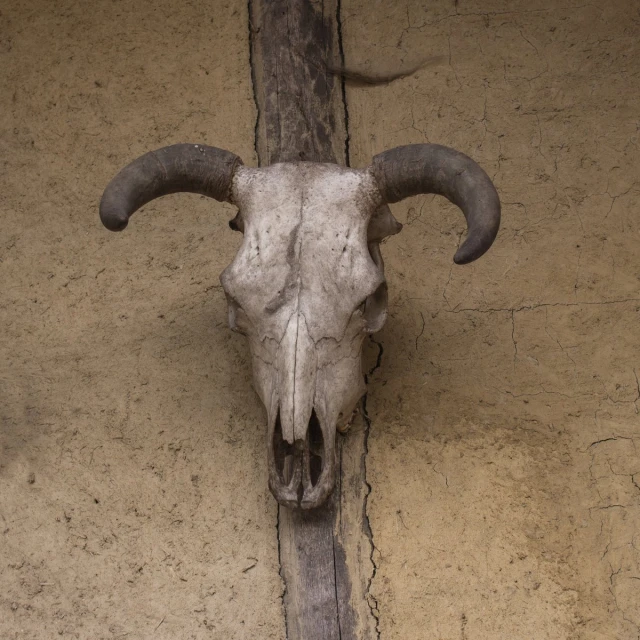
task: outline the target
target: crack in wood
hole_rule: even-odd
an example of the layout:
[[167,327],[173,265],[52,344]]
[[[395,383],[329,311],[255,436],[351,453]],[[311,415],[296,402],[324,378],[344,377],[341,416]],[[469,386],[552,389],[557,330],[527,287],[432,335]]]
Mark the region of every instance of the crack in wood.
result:
[[[331,73],[330,68],[344,68],[344,54],[341,43],[340,0],[249,0],[250,58],[254,97],[257,111],[255,146],[259,164],[264,166],[279,162],[305,160],[349,164],[348,111],[343,77]],[[372,535],[365,507],[372,487],[366,482],[366,457],[370,420],[365,416],[351,427],[348,437],[337,435],[338,475],[335,490],[325,505],[313,511],[293,511],[280,505],[277,522],[280,573],[284,582],[282,596],[287,640],[375,640],[379,637],[377,603],[369,592],[376,571]],[[380,348],[376,369],[382,355],[382,344]]]

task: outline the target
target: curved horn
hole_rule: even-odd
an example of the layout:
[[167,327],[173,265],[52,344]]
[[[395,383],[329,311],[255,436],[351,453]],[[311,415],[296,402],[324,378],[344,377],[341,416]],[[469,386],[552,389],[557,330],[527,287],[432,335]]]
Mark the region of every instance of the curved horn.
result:
[[463,264],[476,260],[488,250],[497,235],[500,221],[500,201],[494,185],[484,170],[469,157],[448,147],[432,144],[417,144],[397,147],[375,156],[371,168],[383,198],[389,204],[417,194],[432,193],[443,195],[463,211],[468,227],[468,236],[454,256],[454,263]]
[[219,201],[229,201],[231,182],[236,167],[242,164],[241,159],[233,153],[211,146],[192,144],[177,144],[146,153],[129,164],[114,177],[105,189],[100,205],[100,217],[104,225],[112,231],[121,231],[127,226],[129,217],[143,205],[160,196],[178,192],[191,192],[214,198]]

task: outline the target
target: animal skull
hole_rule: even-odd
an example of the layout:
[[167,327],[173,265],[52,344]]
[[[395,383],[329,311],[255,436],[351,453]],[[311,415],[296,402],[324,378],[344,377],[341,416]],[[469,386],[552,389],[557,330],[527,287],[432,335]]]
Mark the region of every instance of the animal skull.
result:
[[371,166],[361,170],[311,162],[285,163],[254,169],[244,167],[237,156],[210,146],[178,144],[145,154],[123,169],[108,186],[99,205],[102,222],[111,230],[124,230],[132,213],[156,197],[180,191],[195,192],[235,204],[240,210],[229,226],[244,233],[243,245],[220,279],[228,300],[230,327],[249,338],[255,385],[267,412],[269,485],[279,503],[308,510],[323,503],[335,485],[335,436],[365,391],[361,363],[363,337],[382,328],[387,315],[387,291],[379,243],[402,228],[386,205],[419,193],[440,193],[459,206],[467,219],[469,235],[453,259],[462,264],[479,258],[494,241],[500,221],[500,203],[493,184],[484,171],[467,156],[439,145],[413,145],[392,149],[375,157]]

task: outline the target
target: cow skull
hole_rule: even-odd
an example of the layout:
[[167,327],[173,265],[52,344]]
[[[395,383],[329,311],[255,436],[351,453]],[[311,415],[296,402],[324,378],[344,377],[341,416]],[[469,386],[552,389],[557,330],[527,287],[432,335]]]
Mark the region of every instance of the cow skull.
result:
[[362,171],[313,162],[285,163],[254,169],[244,167],[238,156],[210,146],[182,144],[145,154],[123,169],[108,186],[101,201],[100,216],[107,229],[124,230],[132,213],[155,197],[182,191],[195,192],[237,205],[239,212],[229,226],[244,233],[244,240],[233,262],[223,272],[220,279],[228,300],[230,327],[249,338],[255,385],[267,412],[269,487],[280,504],[308,509],[321,505],[335,486],[335,432],[346,424],[365,389],[361,367],[363,337],[382,328],[387,315],[387,292],[379,243],[386,237],[401,231],[387,204],[421,193],[439,193],[460,207],[467,219],[468,236],[453,258],[459,265],[477,259],[490,247],[498,231],[501,203],[487,174],[467,156],[446,147],[428,144],[399,147],[375,156],[372,165]]

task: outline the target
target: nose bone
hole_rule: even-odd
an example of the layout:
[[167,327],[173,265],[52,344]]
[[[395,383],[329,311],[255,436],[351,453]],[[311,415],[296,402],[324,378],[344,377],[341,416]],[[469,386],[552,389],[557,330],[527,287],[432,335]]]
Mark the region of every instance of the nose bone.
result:
[[283,439],[290,444],[305,440],[313,406],[317,365],[315,345],[309,334],[304,316],[298,312],[291,315],[285,334],[280,343],[277,358],[277,367],[279,378],[280,416],[282,427]]
[[[335,481],[334,474],[335,429],[329,429],[331,425],[321,424],[314,410],[314,403],[316,392],[317,364],[316,346],[308,331],[306,320],[302,313],[296,312],[291,315],[284,335],[279,345],[276,360],[278,375],[278,419],[274,429],[274,439],[270,444],[270,487],[277,501],[288,506],[309,509],[319,506],[331,492]],[[313,468],[319,457],[321,461],[321,469]],[[318,450],[316,439],[322,441],[322,447]],[[281,448],[278,457],[275,452],[276,447]]]

